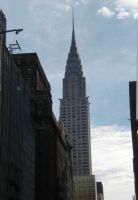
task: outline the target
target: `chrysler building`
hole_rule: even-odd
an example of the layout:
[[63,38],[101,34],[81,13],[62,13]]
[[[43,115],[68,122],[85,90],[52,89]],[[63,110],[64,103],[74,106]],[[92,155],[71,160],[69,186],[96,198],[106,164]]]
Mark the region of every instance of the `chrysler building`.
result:
[[73,21],[72,38],[71,45],[66,64],[65,75],[64,79],[63,80],[63,97],[60,101],[60,120],[63,122],[66,133],[73,148],[72,153],[73,175],[77,176],[78,175],[88,175],[92,174],[91,164],[91,160],[90,127],[89,102],[88,97],[86,94],[86,81],[84,76],[83,73],[81,61],[77,50],[75,35],[74,24],[74,14],[73,16]]

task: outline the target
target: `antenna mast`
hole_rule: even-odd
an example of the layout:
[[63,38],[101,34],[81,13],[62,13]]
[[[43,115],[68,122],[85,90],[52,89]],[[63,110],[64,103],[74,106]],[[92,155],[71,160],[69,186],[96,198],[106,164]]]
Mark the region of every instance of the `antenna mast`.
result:
[[72,20],[73,32],[74,30],[74,6],[72,6]]

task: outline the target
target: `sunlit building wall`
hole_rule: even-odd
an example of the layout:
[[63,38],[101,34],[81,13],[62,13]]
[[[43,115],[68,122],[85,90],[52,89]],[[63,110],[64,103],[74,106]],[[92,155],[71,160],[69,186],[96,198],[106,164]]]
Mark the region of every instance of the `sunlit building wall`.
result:
[[74,185],[73,192],[73,200],[97,200],[96,187],[95,176],[93,175],[89,175],[91,176],[74,176],[73,180]]

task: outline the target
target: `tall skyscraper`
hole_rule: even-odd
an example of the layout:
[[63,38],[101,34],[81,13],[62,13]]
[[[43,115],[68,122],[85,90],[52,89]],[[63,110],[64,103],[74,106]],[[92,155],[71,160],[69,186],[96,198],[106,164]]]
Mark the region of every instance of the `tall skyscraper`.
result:
[[91,159],[90,136],[90,127],[89,106],[89,102],[88,97],[86,94],[86,83],[84,75],[83,77],[83,72],[80,58],[77,49],[75,36],[74,23],[74,14],[73,17],[73,23],[72,38],[70,50],[66,64],[65,77],[63,80],[63,97],[60,101],[60,118],[64,124],[65,130],[70,142],[71,143],[73,148],[72,153],[73,171],[73,175],[77,176],[84,175],[90,175],[92,170],[91,169]]

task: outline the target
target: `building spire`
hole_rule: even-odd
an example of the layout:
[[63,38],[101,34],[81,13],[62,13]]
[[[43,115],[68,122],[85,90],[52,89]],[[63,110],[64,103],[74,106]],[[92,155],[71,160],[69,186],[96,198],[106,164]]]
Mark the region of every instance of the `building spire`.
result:
[[75,35],[75,28],[74,23],[75,25],[74,20],[75,22],[74,17],[74,10],[72,6],[72,36],[70,50],[68,56],[66,67],[66,69],[69,69],[67,70],[71,69],[73,65],[74,66],[77,66],[72,68],[74,68],[78,69],[76,68],[78,68],[82,74],[81,69],[82,71],[81,61],[79,57],[79,55],[77,49]]
[[74,21],[74,7],[72,7],[72,41],[71,46],[76,46],[75,34]]
[[74,7],[72,7],[72,20],[73,32],[74,30]]

